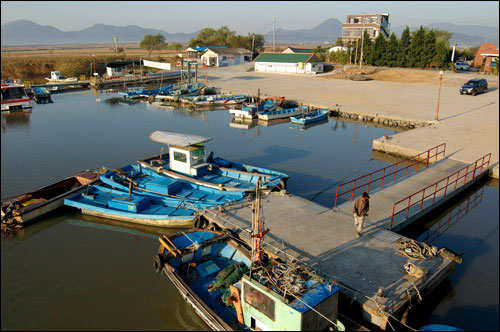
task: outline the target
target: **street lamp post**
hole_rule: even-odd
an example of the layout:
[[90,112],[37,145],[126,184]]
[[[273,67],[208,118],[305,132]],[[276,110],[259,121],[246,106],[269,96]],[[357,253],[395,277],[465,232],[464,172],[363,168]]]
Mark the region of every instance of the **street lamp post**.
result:
[[439,86],[438,99],[436,112],[435,121],[438,121],[438,117],[440,101],[441,86],[442,80],[443,71],[440,71],[439,74]]

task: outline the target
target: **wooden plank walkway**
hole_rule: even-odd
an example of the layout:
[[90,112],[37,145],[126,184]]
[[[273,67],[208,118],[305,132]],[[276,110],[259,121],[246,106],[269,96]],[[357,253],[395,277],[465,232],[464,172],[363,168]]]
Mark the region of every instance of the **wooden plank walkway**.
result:
[[[419,279],[409,276],[404,269],[404,265],[409,259],[397,253],[400,246],[399,241],[409,239],[388,230],[394,203],[407,196],[454,173],[467,165],[448,159],[444,159],[433,165],[376,192],[370,192],[370,211],[360,238],[356,238],[352,209],[354,203],[350,201],[340,205],[335,209],[330,209],[294,195],[273,193],[263,197],[262,208],[265,227],[272,229],[264,238],[264,247],[274,253],[283,252],[296,258],[337,280],[344,296],[363,308],[363,318],[383,328],[386,327],[388,315],[397,315],[409,302],[409,296],[416,297],[417,290],[423,294],[432,289],[452,271],[455,263],[438,255],[431,259],[414,262],[429,271],[425,279]],[[205,211],[204,217],[222,227],[238,229],[241,238],[250,241],[251,216],[251,201],[225,206],[223,210],[213,209]],[[449,193],[434,202],[425,202],[426,209],[422,211],[410,210],[410,217],[427,212],[432,208],[450,199],[453,195]],[[464,189],[478,178],[468,180]]]

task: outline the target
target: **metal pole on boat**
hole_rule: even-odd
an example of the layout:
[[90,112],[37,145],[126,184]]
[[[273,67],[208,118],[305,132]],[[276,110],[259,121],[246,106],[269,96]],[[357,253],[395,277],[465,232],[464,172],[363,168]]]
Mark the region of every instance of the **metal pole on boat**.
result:
[[132,189],[132,181],[129,181],[129,201],[131,201]]

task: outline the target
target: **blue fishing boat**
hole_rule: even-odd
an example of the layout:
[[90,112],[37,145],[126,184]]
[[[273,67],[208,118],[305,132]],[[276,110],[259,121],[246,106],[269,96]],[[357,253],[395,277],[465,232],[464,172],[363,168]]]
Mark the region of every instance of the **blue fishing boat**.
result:
[[123,91],[117,93],[117,94],[125,99],[131,99],[140,98],[142,93],[147,90],[143,87],[130,87]]
[[142,91],[139,95],[140,97],[144,97],[155,96],[161,93],[168,93],[173,91],[174,89],[174,85],[172,84],[164,86],[156,89],[146,89]]
[[38,103],[52,102],[51,97],[51,95],[48,89],[44,87],[34,87],[32,88],[33,94],[33,99]]
[[189,96],[197,96],[200,94],[201,90],[205,88],[205,85],[202,83],[193,83],[186,85],[182,85],[179,87],[175,87],[173,90],[161,92],[155,96],[155,101],[173,101],[178,102],[181,98]]
[[151,169],[163,175],[176,179],[188,181],[206,187],[227,191],[254,191],[255,185],[260,176],[263,182],[263,189],[267,191],[286,189],[286,181],[290,178],[287,174],[276,171],[230,161],[223,158],[213,156],[213,151],[205,155],[205,147],[202,143],[209,142],[211,138],[165,131],[155,131],[150,136],[151,140],[169,145],[168,154],[161,154],[139,160],[139,165],[146,169]]
[[[251,246],[241,239],[236,232],[199,229],[194,229],[169,236],[159,236],[160,247],[154,261],[156,272],[166,274],[184,298],[194,309],[197,314],[214,330],[259,330],[264,331],[339,330],[342,325],[338,320],[338,310],[339,290],[334,281],[296,260],[291,265],[261,248],[262,238],[270,229],[264,230],[261,219],[253,217],[251,233],[252,242]],[[260,208],[260,203],[255,203],[254,211]]]
[[325,121],[323,120],[327,119],[328,113],[328,109],[319,109],[304,114],[301,116],[291,117],[290,119],[292,123],[294,123],[304,125],[316,122]]
[[101,181],[110,186],[119,190],[126,191],[131,190],[131,192],[143,195],[161,197],[169,200],[173,202],[184,201],[189,202],[197,208],[203,208],[235,202],[244,200],[245,196],[244,192],[230,192],[199,185],[191,182],[162,175],[157,172],[139,165],[130,164],[123,167],[108,171],[100,177]]
[[287,118],[293,116],[297,116],[308,112],[308,106],[300,106],[298,107],[292,108],[272,111],[260,114],[258,114],[258,119],[261,120],[267,121],[276,119],[280,119]]
[[95,216],[125,221],[133,223],[163,227],[190,227],[197,216],[196,211],[188,206],[185,202],[181,200],[176,202],[165,198],[129,193],[100,185],[93,185],[83,192],[64,200],[65,205],[81,209],[82,213]]
[[230,114],[234,115],[236,117],[250,118],[254,118],[258,117],[258,114],[263,114],[267,112],[273,111],[286,99],[283,97],[268,97],[257,103],[248,104],[244,104],[241,110],[233,109],[230,110]]

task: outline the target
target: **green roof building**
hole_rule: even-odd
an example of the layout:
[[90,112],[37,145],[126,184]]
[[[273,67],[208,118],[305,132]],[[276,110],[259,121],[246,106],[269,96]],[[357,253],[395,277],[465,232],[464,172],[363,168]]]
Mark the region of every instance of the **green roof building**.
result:
[[282,52],[283,53],[312,53],[316,50],[317,50],[322,53],[327,52],[328,50],[328,48],[314,49],[305,49],[299,48],[289,47]]
[[315,74],[323,72],[323,62],[315,55],[311,53],[262,53],[254,60],[255,66],[255,71],[268,72],[294,73],[301,74]]

